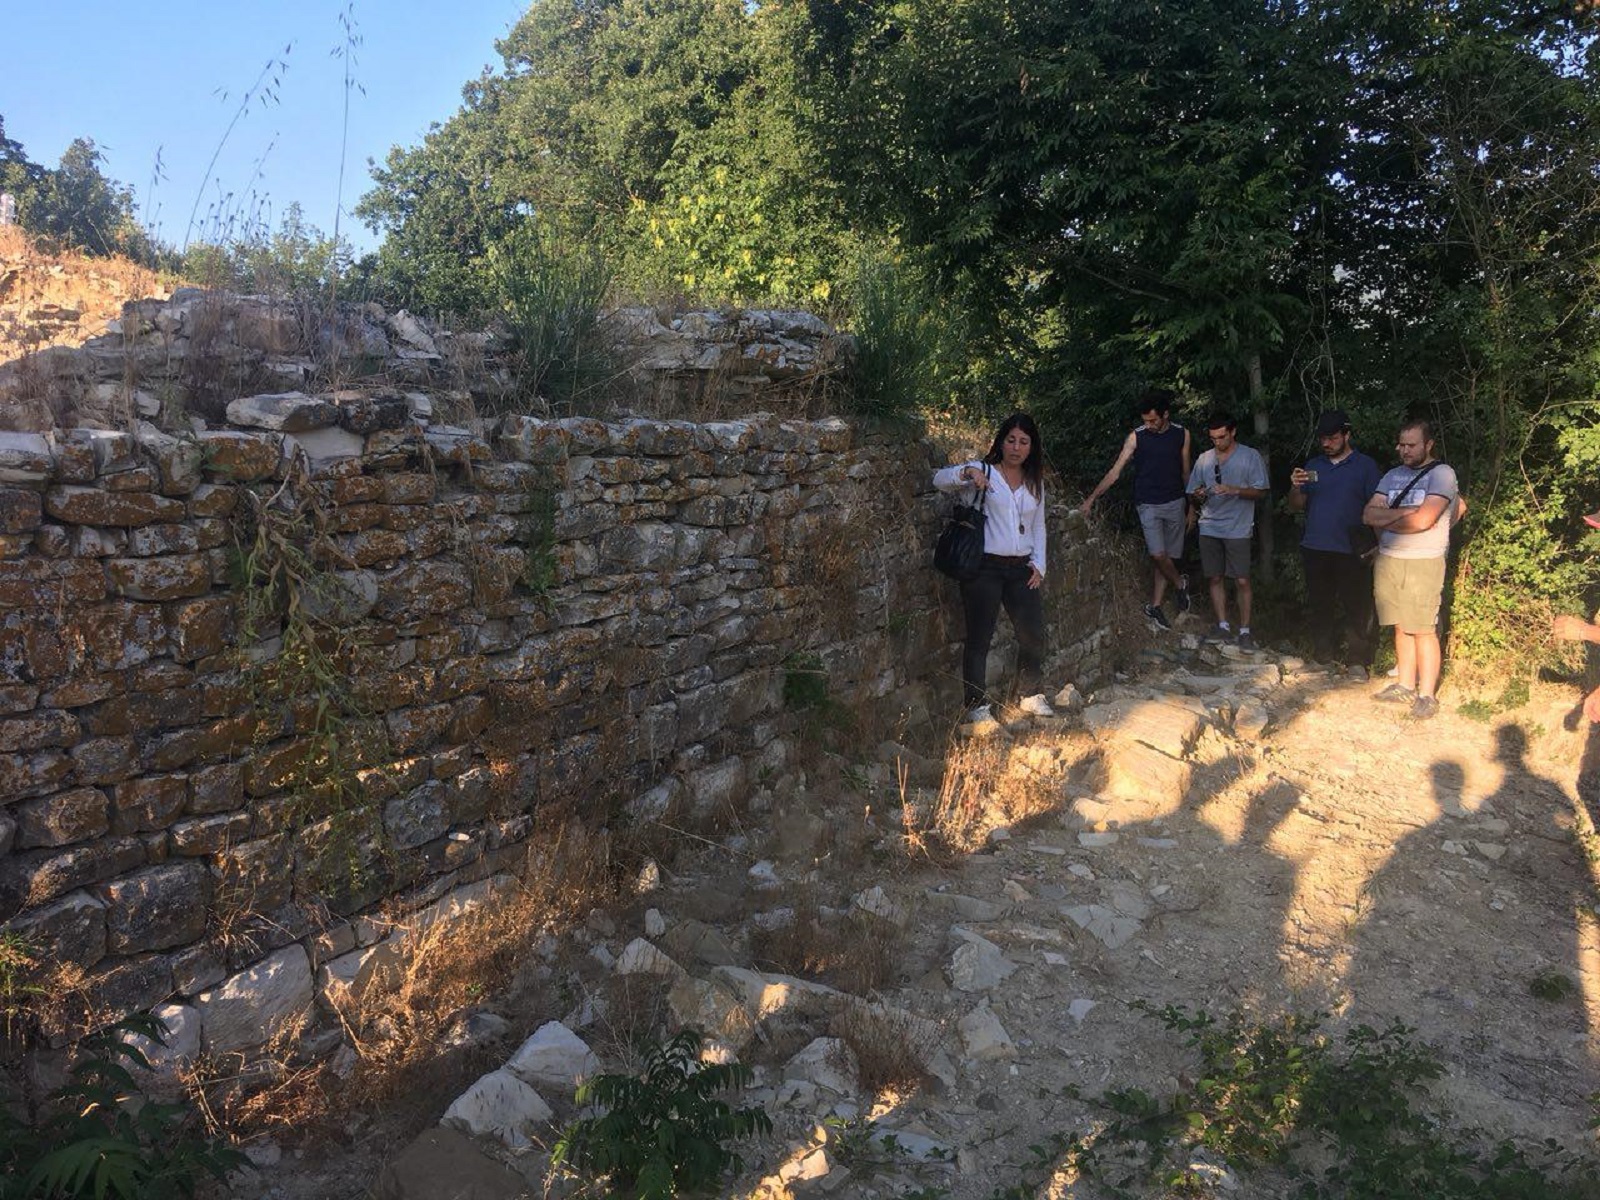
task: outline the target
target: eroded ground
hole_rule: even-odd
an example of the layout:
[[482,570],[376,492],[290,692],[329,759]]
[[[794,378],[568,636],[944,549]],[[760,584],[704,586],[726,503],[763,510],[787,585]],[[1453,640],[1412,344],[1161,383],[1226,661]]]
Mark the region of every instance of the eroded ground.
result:
[[[1573,783],[1590,733],[1563,727],[1573,696],[1552,686],[1521,712],[1484,724],[1446,710],[1422,725],[1368,699],[1376,685],[1331,678],[1289,659],[1209,656],[1162,663],[1091,698],[1087,712],[954,744],[939,760],[884,746],[864,764],[819,759],[807,791],[751,818],[771,830],[686,841],[656,887],[568,935],[538,979],[539,1013],[498,1002],[516,1032],[482,1057],[495,1066],[540,1019],[562,1018],[616,1067],[629,1035],[691,1015],[732,1044],[759,1075],[744,1098],[773,1114],[774,1135],[745,1147],[749,1168],[725,1194],[985,1197],[1042,1180],[1031,1146],[1093,1133],[1108,1118],[1094,1098],[1130,1086],[1163,1098],[1190,1081],[1194,1056],[1139,1004],[1262,1018],[1324,1011],[1328,1033],[1400,1020],[1438,1050],[1446,1069],[1427,1103],[1460,1124],[1587,1148],[1600,996],[1593,837]],[[413,1131],[376,1121],[338,1154],[293,1155],[240,1185],[241,1195],[368,1195],[379,1161],[394,1160]],[[550,1124],[517,1154],[487,1139],[474,1151],[515,1173],[484,1176],[476,1196],[543,1192]],[[970,854],[934,855],[904,837],[906,801],[925,825],[939,805],[939,790],[983,846]],[[1285,1195],[1281,1172],[1210,1169],[1209,1185],[1246,1198]],[[467,1178],[447,1152],[431,1146],[382,1185],[388,1195],[429,1195],[426,1154],[442,1155],[446,1178]],[[894,1073],[908,1056],[921,1085],[873,1092],[859,1077]],[[1097,1184],[1057,1177],[1050,1195],[1095,1197]],[[443,1093],[411,1107],[430,1123],[453,1098]],[[863,1064],[827,1037],[885,1051]],[[810,968],[821,989],[774,978]],[[555,1125],[572,1114],[570,1099],[555,1094]]]

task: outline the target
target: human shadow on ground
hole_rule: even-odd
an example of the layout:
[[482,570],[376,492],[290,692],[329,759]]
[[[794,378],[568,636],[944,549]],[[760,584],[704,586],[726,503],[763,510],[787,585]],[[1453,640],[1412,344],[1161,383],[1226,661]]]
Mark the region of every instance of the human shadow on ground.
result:
[[1592,1056],[1583,1048],[1589,1032],[1587,1012],[1577,989],[1541,987],[1538,980],[1578,979],[1581,926],[1574,910],[1593,899],[1593,882],[1572,833],[1571,800],[1558,784],[1533,772],[1526,761],[1527,737],[1520,727],[1508,723],[1495,730],[1495,760],[1503,769],[1501,785],[1472,812],[1460,807],[1461,764],[1435,759],[1429,772],[1436,812],[1426,824],[1401,840],[1366,889],[1370,904],[1355,931],[1355,949],[1346,983],[1349,1019],[1381,1028],[1400,1020],[1443,1051],[1447,1061],[1472,1064],[1471,1074],[1454,1079],[1454,1101],[1466,1110],[1497,1095],[1525,1117],[1520,1134],[1581,1138],[1585,1099],[1600,1083]]

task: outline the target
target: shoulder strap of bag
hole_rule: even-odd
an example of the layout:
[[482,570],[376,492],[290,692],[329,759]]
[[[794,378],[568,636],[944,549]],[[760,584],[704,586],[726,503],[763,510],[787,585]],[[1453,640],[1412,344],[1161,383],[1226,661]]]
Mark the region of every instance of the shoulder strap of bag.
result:
[[1389,505],[1391,509],[1397,508],[1402,506],[1406,498],[1420,481],[1437,466],[1441,464],[1441,460],[1436,460],[1418,471],[1395,500],[1391,501]]

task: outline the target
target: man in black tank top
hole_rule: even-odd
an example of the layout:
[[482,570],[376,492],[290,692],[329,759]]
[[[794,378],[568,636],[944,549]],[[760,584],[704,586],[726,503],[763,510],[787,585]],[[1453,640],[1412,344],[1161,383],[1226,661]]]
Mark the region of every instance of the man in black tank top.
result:
[[1137,404],[1141,425],[1129,433],[1115,462],[1079,508],[1087,518],[1096,499],[1116,483],[1130,460],[1133,465],[1134,500],[1154,568],[1151,603],[1143,607],[1144,615],[1162,630],[1172,628],[1162,606],[1169,583],[1175,591],[1177,611],[1189,612],[1190,602],[1187,577],[1180,574],[1176,561],[1182,558],[1186,528],[1186,483],[1191,467],[1191,442],[1189,432],[1170,421],[1170,393],[1152,389]]

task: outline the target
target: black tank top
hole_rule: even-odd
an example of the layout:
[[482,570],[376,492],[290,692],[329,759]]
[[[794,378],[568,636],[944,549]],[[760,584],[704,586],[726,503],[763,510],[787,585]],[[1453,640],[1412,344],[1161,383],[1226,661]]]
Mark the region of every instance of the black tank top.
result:
[[1142,426],[1135,430],[1136,448],[1132,462],[1134,470],[1133,485],[1135,505],[1162,504],[1181,498],[1186,491],[1182,465],[1182,452],[1185,436],[1184,428],[1176,424],[1170,424],[1164,433],[1156,433]]

